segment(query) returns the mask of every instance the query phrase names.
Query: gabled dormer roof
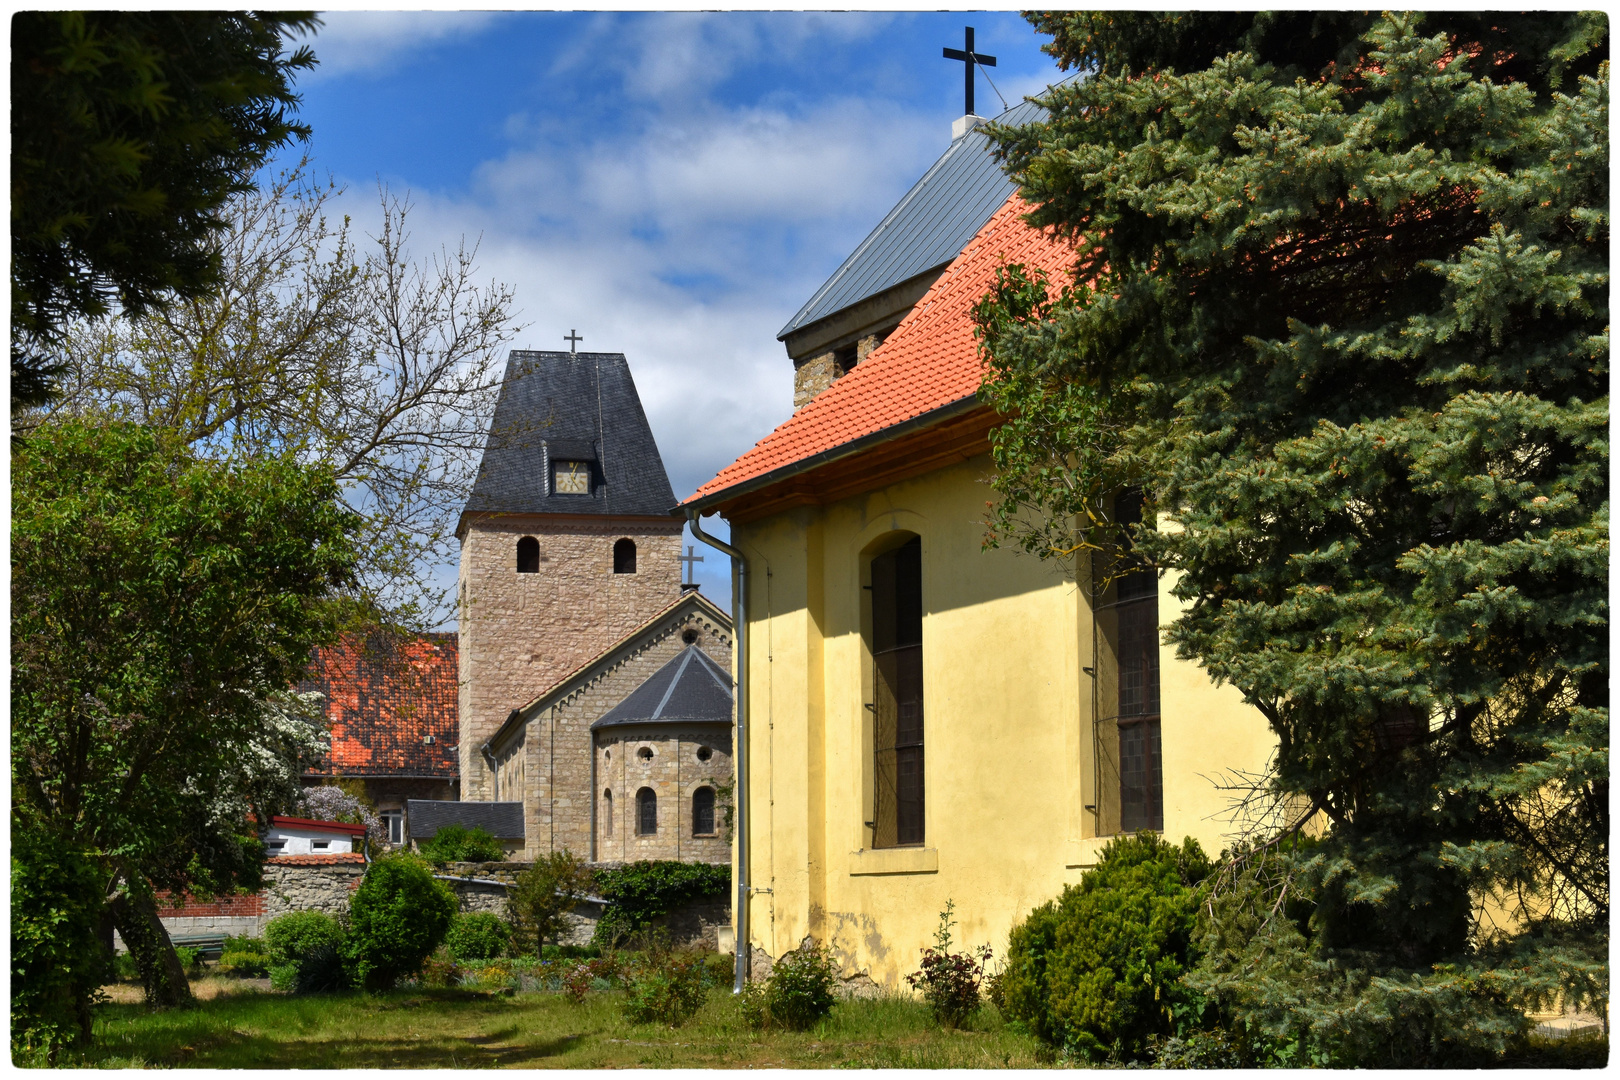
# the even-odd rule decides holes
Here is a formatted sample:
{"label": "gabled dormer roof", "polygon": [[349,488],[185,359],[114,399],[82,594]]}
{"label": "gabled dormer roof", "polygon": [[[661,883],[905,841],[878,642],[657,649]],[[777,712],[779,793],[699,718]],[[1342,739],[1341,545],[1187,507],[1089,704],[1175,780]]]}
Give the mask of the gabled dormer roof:
{"label": "gabled dormer roof", "polygon": [[732,719],[732,681],[729,674],[695,645],[689,645],[590,726],[592,730],[618,726],[673,722],[730,724]]}
{"label": "gabled dormer roof", "polygon": [[[667,517],[676,500],[623,354],[514,351],[509,356],[506,380],[496,407],[480,469],[463,514],[478,512]],[[590,473],[589,495],[559,494],[552,490],[552,460],[587,462]]]}
{"label": "gabled dormer roof", "polygon": [[[781,330],[779,340],[896,285],[950,263],[1012,194],[1016,186],[992,155],[990,140],[981,129],[973,128],[954,140],[942,155]],[[1023,125],[1039,119],[1044,111],[1027,100],[993,118],[998,124]]]}

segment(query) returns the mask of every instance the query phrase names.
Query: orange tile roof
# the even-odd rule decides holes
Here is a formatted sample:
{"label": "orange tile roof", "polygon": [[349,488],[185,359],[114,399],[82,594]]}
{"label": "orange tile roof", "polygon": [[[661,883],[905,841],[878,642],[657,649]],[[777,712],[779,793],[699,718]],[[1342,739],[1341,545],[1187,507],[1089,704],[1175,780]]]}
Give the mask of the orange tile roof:
{"label": "orange tile roof", "polygon": [[458,740],[458,669],[457,636],[452,633],[434,633],[400,641],[385,635],[343,638],[337,645],[319,650],[301,690],[317,690],[324,694],[323,708],[330,728],[332,746],[327,761],[306,771],[306,775],[456,777],[459,767],[454,747]]}
{"label": "orange tile roof", "polygon": [[1008,262],[1045,270],[1056,289],[1068,280],[1074,261],[1073,247],[1048,233],[1031,229],[1020,217],[1029,209],[1016,194],[994,214],[884,342],[864,360],[686,499],[688,504],[976,394],[983,375],[971,310],[993,284],[997,266]]}
{"label": "orange tile roof", "polygon": [[285,855],[268,857],[265,861],[266,865],[285,866],[309,866],[347,864],[364,864],[365,854],[356,852],[348,853],[333,853],[317,855]]}

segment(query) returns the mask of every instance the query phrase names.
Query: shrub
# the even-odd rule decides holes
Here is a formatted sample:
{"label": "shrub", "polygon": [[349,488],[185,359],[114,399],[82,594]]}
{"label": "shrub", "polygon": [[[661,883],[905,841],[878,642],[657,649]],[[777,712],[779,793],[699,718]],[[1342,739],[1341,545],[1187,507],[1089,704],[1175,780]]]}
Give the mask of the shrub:
{"label": "shrub", "polygon": [[619,978],[621,973],[616,957],[608,956],[591,959],[570,965],[563,970],[560,980],[562,993],[571,1001],[577,1004],[582,1003],[588,992],[592,990],[602,991],[610,988]]}
{"label": "shrub", "polygon": [[331,916],[321,912],[303,911],[285,914],[270,920],[265,929],[265,938],[268,949],[268,957],[270,966],[295,965],[316,948],[323,946],[341,946],[344,936],[342,926]]}
{"label": "shrub", "polygon": [[352,985],[351,974],[348,970],[341,947],[324,943],[312,949],[297,963],[294,989],[297,994],[327,993],[347,989]]}
{"label": "shrub", "polygon": [[594,883],[595,891],[609,903],[594,932],[593,943],[603,946],[619,945],[632,935],[650,925],[653,920],[692,901],[726,894],[730,886],[730,866],[662,860],[632,862],[620,868],[596,871]]}
{"label": "shrub", "polygon": [[1096,867],[1085,874],[1078,886],[1067,886],[1057,900],[1038,907],[1011,932],[1003,984],[1008,1018],[1024,1023],[1035,1035],[1094,1061],[1111,1054],[1138,1061],[1147,1054],[1149,1037],[1173,1033],[1175,1011],[1194,1005],[1195,992],[1180,984],[1181,975],[1191,966],[1196,903],[1193,887],[1209,873],[1209,864],[1196,842],[1188,838],[1180,849],[1145,833],[1110,841]]}
{"label": "shrub", "polygon": [[445,940],[451,955],[456,961],[486,960],[504,955],[511,934],[506,923],[491,913],[479,912],[458,916],[454,919]]}
{"label": "shrub", "polygon": [[106,877],[88,853],[77,851],[46,830],[21,822],[13,815],[11,839],[11,1036],[14,1059],[54,1062],[60,1048],[89,1038],[92,1008],[105,975],[105,958],[96,932],[105,903]]}
{"label": "shrub", "polygon": [[421,856],[434,864],[457,861],[474,862],[501,861],[505,856],[505,850],[500,841],[481,826],[476,826],[470,830],[458,824],[451,824],[440,828],[432,838],[419,844]]}
{"label": "shrub", "polygon": [[838,976],[838,967],[824,946],[802,947],[783,957],[763,984],[749,983],[743,991],[742,1010],[745,1021],[754,1028],[777,1027],[798,1031],[807,1030],[829,1014],[836,1001],[834,990]]}
{"label": "shrub", "polygon": [[281,992],[293,992],[297,989],[298,965],[290,963],[271,966],[269,975],[272,989]]}
{"label": "shrub", "polygon": [[404,977],[415,974],[446,937],[457,908],[455,896],[444,883],[434,879],[428,866],[420,859],[404,852],[374,860],[351,900],[349,933],[343,950],[351,963],[355,982],[369,990],[389,989]]}
{"label": "shrub", "polygon": [[269,946],[263,939],[254,937],[226,937],[217,970],[222,973],[235,975],[239,977],[263,977],[268,974],[271,961]]}
{"label": "shrub", "polygon": [[264,953],[226,951],[222,953],[218,966],[218,972],[244,978],[258,978],[266,976],[270,969],[270,957]]}
{"label": "shrub", "polygon": [[988,945],[965,953],[951,953],[954,902],[949,900],[940,916],[940,925],[935,935],[936,946],[923,950],[920,970],[907,976],[908,985],[920,989],[932,1015],[937,1022],[948,1028],[960,1027],[978,1008],[980,1000],[980,985],[991,951]]}
{"label": "shrub", "polygon": [[625,1016],[636,1023],[662,1023],[675,1028],[696,1013],[706,1001],[708,989],[704,976],[703,957],[696,952],[653,950],[643,954],[624,978],[626,992]]}
{"label": "shrub", "polygon": [[417,976],[419,984],[426,987],[443,988],[457,985],[462,976],[462,971],[446,949],[442,948],[431,955],[423,964]]}
{"label": "shrub", "polygon": [[557,941],[568,928],[567,917],[580,898],[586,895],[592,884],[592,872],[581,859],[565,849],[538,860],[533,866],[520,874],[508,896],[508,917],[513,927],[514,951],[520,955],[541,955],[546,938]]}
{"label": "shrub", "polygon": [[193,947],[183,946],[176,946],[174,951],[181,967],[192,974],[201,969],[199,949]]}

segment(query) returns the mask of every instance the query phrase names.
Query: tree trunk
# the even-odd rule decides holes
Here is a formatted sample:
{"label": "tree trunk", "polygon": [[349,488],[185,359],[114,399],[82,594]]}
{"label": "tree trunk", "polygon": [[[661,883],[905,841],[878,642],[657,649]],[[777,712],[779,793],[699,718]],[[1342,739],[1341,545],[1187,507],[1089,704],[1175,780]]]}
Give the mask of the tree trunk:
{"label": "tree trunk", "polygon": [[152,1008],[167,1008],[194,1004],[186,974],[167,932],[158,916],[155,901],[149,890],[136,886],[117,894],[108,905],[118,932],[133,958],[142,980],[147,1004]]}

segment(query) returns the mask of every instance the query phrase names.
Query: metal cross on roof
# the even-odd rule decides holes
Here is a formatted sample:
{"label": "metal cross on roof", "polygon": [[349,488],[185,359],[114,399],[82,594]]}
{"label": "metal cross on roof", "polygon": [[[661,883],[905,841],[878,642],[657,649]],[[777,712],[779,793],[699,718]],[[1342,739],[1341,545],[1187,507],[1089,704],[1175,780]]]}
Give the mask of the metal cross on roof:
{"label": "metal cross on roof", "polygon": [[693,555],[694,546],[688,545],[686,555],[677,555],[677,561],[685,564],[684,570],[686,577],[684,584],[694,584],[693,577],[695,569],[694,563],[705,561],[704,557]]}
{"label": "metal cross on roof", "polygon": [[965,115],[975,115],[974,102],[974,64],[990,67],[996,66],[996,57],[974,52],[974,28],[968,25],[965,29],[965,50],[958,50],[946,47],[943,51],[943,57],[964,62],[964,81]]}
{"label": "metal cross on roof", "polygon": [[583,337],[577,335],[577,331],[571,328],[570,334],[565,336],[564,340],[570,341],[570,350],[571,354],[577,354],[577,343],[583,340]]}

